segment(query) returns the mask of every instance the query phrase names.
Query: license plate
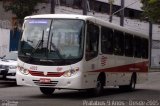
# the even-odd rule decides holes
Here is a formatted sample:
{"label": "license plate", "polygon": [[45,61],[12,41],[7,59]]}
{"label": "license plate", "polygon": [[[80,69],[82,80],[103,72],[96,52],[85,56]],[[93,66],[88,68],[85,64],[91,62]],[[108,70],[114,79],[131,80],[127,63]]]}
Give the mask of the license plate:
{"label": "license plate", "polygon": [[44,78],[40,78],[40,83],[50,83],[51,81],[51,79]]}

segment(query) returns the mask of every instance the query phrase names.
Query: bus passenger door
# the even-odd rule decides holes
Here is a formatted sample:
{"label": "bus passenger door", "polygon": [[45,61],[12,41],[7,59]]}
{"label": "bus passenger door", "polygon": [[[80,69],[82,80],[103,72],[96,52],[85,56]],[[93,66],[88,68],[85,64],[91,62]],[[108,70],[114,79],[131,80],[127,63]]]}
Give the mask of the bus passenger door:
{"label": "bus passenger door", "polygon": [[87,25],[87,32],[86,39],[85,54],[85,61],[86,61],[84,65],[85,65],[85,69],[84,69],[87,75],[87,79],[88,83],[86,86],[95,87],[96,82],[97,78],[97,72],[96,72],[98,69],[98,49],[99,33],[99,29],[98,25],[93,24],[95,23],[88,22]]}

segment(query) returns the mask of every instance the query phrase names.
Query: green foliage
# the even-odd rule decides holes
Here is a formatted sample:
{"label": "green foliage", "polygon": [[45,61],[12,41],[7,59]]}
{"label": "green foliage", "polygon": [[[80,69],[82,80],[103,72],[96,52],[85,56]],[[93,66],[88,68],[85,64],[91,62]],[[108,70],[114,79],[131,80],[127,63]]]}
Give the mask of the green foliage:
{"label": "green foliage", "polygon": [[150,0],[148,1],[150,5],[151,4],[158,2],[157,1],[157,0]]}
{"label": "green foliage", "polygon": [[141,0],[143,4],[142,10],[143,9],[144,10],[143,15],[145,18],[149,18],[147,19],[153,22],[160,23],[160,0]]}
{"label": "green foliage", "polygon": [[[35,6],[40,2],[42,2],[42,0],[11,0],[7,2],[6,2],[4,6],[5,10],[8,11],[12,11],[12,13],[16,15],[18,19],[22,19],[26,16],[31,15],[33,13],[38,11],[39,10],[35,9]],[[5,0],[4,1],[5,3]]]}

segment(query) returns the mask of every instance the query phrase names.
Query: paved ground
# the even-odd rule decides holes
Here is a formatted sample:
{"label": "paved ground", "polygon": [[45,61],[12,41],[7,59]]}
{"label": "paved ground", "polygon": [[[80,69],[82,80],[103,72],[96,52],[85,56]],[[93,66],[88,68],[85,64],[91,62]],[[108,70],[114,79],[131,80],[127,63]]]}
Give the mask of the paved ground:
{"label": "paved ground", "polygon": [[115,88],[109,88],[105,90],[102,96],[98,97],[93,97],[87,94],[86,92],[82,91],[77,91],[57,90],[54,94],[54,95],[49,97],[41,94],[38,88],[32,87],[15,86],[14,83],[7,83],[7,84],[2,81],[0,81],[0,106],[160,106],[160,72],[151,72],[149,75],[149,79],[146,83],[138,85],[137,86],[137,90],[133,92],[128,92],[120,91],[119,89]]}

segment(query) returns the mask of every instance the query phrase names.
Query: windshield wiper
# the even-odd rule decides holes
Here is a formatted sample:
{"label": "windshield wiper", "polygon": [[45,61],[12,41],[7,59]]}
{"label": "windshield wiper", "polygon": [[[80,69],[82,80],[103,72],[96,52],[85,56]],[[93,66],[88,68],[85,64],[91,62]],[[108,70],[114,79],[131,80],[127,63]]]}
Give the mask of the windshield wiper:
{"label": "windshield wiper", "polygon": [[42,45],[42,49],[43,48],[44,36],[44,31],[43,29],[42,35],[42,39],[38,41],[37,45],[36,46],[32,52],[31,53],[28,59],[29,62],[32,58],[32,57],[38,48]]}

